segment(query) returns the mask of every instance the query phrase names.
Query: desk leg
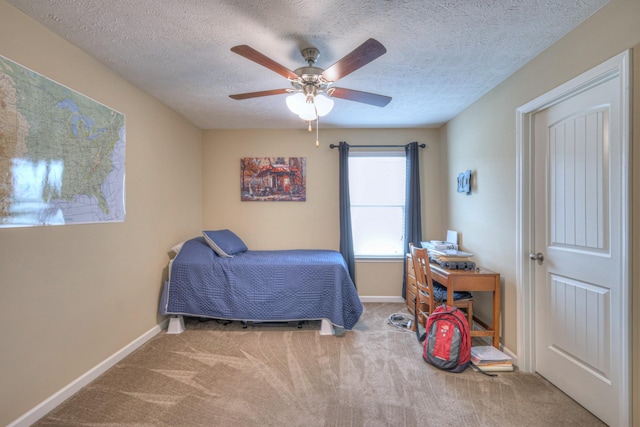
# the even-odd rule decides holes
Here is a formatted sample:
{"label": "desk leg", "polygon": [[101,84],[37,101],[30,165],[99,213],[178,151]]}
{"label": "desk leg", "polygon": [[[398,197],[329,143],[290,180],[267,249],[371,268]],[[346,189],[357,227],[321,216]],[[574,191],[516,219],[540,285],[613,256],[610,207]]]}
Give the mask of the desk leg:
{"label": "desk leg", "polygon": [[451,307],[455,306],[454,305],[454,286],[453,286],[450,284],[449,283],[446,287],[447,291],[447,305]]}
{"label": "desk leg", "polygon": [[493,324],[492,326],[494,331],[493,344],[494,347],[499,349],[500,341],[500,313],[501,291],[499,275],[496,279],[496,283],[494,288],[493,299]]}

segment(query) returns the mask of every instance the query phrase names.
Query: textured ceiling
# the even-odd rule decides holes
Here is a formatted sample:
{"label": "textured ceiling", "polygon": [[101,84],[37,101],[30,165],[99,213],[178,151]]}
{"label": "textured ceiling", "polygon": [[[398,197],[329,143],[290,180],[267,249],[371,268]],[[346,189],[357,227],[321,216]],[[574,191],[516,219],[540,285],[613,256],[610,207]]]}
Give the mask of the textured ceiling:
{"label": "textured ceiling", "polygon": [[442,125],[606,4],[607,0],[289,0],[6,0],[11,4],[92,56],[123,77],[180,113],[200,128],[207,129],[304,127],[304,123],[287,109],[284,94],[240,101],[227,97],[233,94],[291,87],[285,77],[229,51],[235,45],[246,44],[292,70],[305,65],[299,50],[312,45],[321,51],[316,66],[326,69],[369,38],[375,38],[386,47],[387,53],[342,79],[337,86],[390,96],[394,99],[384,108],[336,98],[334,110],[321,120],[321,127],[429,127]]}

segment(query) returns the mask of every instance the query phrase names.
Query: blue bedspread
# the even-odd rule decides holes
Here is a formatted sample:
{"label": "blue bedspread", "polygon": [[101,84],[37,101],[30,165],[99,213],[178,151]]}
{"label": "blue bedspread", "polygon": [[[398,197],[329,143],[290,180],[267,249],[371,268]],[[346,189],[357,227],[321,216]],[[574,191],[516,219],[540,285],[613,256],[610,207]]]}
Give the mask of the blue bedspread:
{"label": "blue bedspread", "polygon": [[336,326],[351,330],[361,315],[363,308],[342,256],[339,252],[327,250],[301,250],[249,251],[227,258],[218,257],[201,236],[186,242],[172,263],[169,280],[164,289],[160,310],[161,314],[169,314],[249,321],[280,321],[307,320],[327,318]]}

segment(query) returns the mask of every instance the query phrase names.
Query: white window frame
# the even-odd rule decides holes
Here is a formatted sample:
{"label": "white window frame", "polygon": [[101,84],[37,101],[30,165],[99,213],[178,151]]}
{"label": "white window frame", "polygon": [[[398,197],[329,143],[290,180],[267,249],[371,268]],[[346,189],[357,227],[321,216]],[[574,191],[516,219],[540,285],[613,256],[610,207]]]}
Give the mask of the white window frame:
{"label": "white window frame", "polygon": [[[402,208],[401,241],[401,246],[398,253],[374,254],[358,253],[357,248],[355,231],[353,235],[355,258],[360,260],[367,259],[404,259],[404,239],[406,211],[406,199],[405,195],[406,185],[406,168],[404,176],[404,184],[402,189],[403,199],[402,205],[382,205],[385,206],[396,206]],[[355,151],[351,150],[349,153],[349,159],[357,157],[395,157],[402,158],[406,165],[406,154],[404,150],[392,150],[360,151]],[[350,164],[349,172],[350,194],[350,209],[358,206],[353,204],[353,198],[354,194],[352,185],[353,181],[351,177],[352,169]],[[352,231],[355,228],[353,222],[354,215],[352,209]]]}

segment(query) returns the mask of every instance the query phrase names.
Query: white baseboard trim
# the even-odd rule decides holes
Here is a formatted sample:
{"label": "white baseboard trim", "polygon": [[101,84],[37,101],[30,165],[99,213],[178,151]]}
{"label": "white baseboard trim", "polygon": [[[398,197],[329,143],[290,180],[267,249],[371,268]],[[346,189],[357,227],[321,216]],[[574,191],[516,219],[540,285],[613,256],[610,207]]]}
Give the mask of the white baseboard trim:
{"label": "white baseboard trim", "polygon": [[510,357],[512,358],[512,362],[514,366],[518,367],[518,359],[517,354],[515,354],[510,350],[506,347],[502,346],[502,351]]}
{"label": "white baseboard trim", "polygon": [[405,303],[405,299],[400,296],[360,296],[361,303]]}
{"label": "white baseboard trim", "polygon": [[14,421],[7,426],[9,427],[28,427],[46,415],[56,407],[105,372],[167,327],[168,319],[152,328],[130,343],[73,381],[50,397]]}

